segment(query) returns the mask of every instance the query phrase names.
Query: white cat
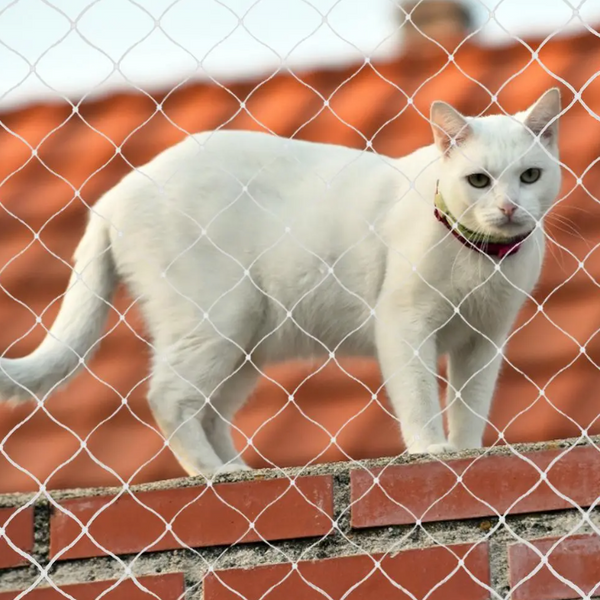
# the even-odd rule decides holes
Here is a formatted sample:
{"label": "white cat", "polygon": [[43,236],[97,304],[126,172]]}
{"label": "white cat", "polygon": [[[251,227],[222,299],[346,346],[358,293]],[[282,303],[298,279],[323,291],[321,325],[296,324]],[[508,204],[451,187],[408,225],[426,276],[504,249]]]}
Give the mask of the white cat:
{"label": "white cat", "polygon": [[[480,446],[505,344],[518,311],[538,280],[544,253],[542,220],[560,190],[557,136],[561,94],[552,88],[523,114],[465,118],[444,102],[433,103],[431,117],[435,143],[397,160],[370,152],[279,138],[259,133],[228,131],[202,133],[190,137],[124,178],[97,203],[76,254],[75,267],[59,315],[42,345],[26,358],[0,360],[0,393],[4,399],[42,398],[76,372],[97,347],[118,277],[124,280],[141,307],[155,348],[148,402],[183,466],[192,474],[245,468],[231,440],[229,424],[252,390],[261,369],[271,361],[319,355],[376,355],[409,451],[433,453]],[[448,439],[445,434],[438,396],[437,362],[442,354],[449,354]]]}

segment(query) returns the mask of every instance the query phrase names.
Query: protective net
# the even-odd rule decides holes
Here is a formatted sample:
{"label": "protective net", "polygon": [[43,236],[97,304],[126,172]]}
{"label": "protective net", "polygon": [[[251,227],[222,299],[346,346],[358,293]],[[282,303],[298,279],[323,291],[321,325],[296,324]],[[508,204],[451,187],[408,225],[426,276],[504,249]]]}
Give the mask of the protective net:
{"label": "protective net", "polygon": [[[28,403],[0,405],[0,574],[0,598],[141,598],[433,598],[591,598],[600,595],[600,549],[597,505],[600,489],[596,441],[600,376],[597,333],[600,223],[595,192],[600,146],[598,3],[562,0],[537,6],[539,21],[559,13],[560,24],[548,34],[515,35],[503,16],[521,10],[515,2],[390,1],[381,38],[365,41],[345,21],[348,2],[367,24],[375,8],[351,0],[241,1],[166,2],[94,0],[78,3],[14,0],[0,5],[0,53],[19,65],[3,83],[0,144],[2,358],[14,358],[30,354],[46,336],[69,289],[84,285],[84,299],[108,310],[108,322],[89,346],[68,348],[83,369],[65,388],[55,384]],[[367,220],[354,201],[339,205],[339,224],[312,223],[316,236],[307,235],[301,216],[290,222],[262,189],[284,161],[299,180],[279,183],[282,192],[295,184],[315,195],[305,199],[306,214],[345,178],[352,180],[366,156],[372,169],[396,171],[397,203],[416,193],[434,219],[434,196],[421,194],[417,179],[432,166],[428,160],[409,182],[393,160],[432,143],[431,103],[443,99],[467,116],[525,111],[551,87],[561,88],[559,123],[561,190],[540,227],[546,250],[541,280],[530,292],[502,268],[518,256],[483,256],[495,267],[458,301],[415,262],[400,287],[415,278],[452,308],[451,316],[403,342],[442,400],[413,433],[417,444],[437,422],[467,419],[475,429],[485,426],[484,447],[453,456],[453,448],[426,447],[411,455],[401,439],[398,407],[387,396],[412,366],[380,370],[376,361],[345,350],[374,339],[384,294],[362,297],[348,264],[358,260],[366,243],[388,244],[379,217]],[[115,253],[114,239],[139,252],[121,275],[154,278],[170,327],[148,329],[142,318],[154,301],[142,289],[120,289],[108,299],[94,287],[84,269]],[[464,314],[481,293],[508,295],[512,288],[527,298],[508,336],[491,337]],[[206,165],[229,199],[201,222],[173,197],[195,161]],[[243,170],[230,164],[212,132],[235,130],[261,131],[283,141],[269,160],[257,160],[250,147]],[[437,358],[437,344],[457,319],[485,341],[466,376]],[[134,219],[112,221],[95,203],[131,172],[148,195]],[[104,220],[111,240],[72,281],[72,255],[90,218]],[[359,150],[332,170],[300,153],[289,159],[287,139],[336,144]],[[103,61],[78,94],[66,93],[70,83],[46,75],[45,63]],[[297,295],[266,284],[260,270],[298,270],[293,261],[305,262],[307,283]],[[50,35],[40,26],[40,52],[20,43],[12,27],[20,18],[61,22]],[[324,257],[313,241],[326,226],[329,232],[357,230],[352,242]],[[235,53],[236,35],[253,42],[245,64],[262,61],[263,69],[218,71]],[[146,170],[149,160],[186,139],[186,164]],[[478,375],[492,372],[502,367],[490,414],[479,400]],[[200,21],[204,10],[223,14],[224,36],[207,48],[210,23]],[[265,305],[279,318],[240,342],[244,321],[260,320]],[[473,263],[468,244],[459,248],[444,287]],[[355,309],[361,315],[332,345],[329,327]],[[207,273],[228,283],[201,300],[195,293]],[[424,254],[432,260],[454,241],[450,230]],[[149,217],[159,223],[157,239],[145,239],[137,226]],[[274,230],[249,259],[259,221]],[[342,301],[337,314],[323,309],[318,297],[335,293]],[[152,65],[174,72],[170,85],[156,84]],[[223,243],[221,224],[237,220],[236,240]],[[25,100],[21,92],[37,86],[53,98]],[[261,300],[254,313],[240,300],[240,289]],[[385,274],[376,269],[362,271],[377,291]],[[264,350],[277,339],[290,340],[279,357]],[[160,48],[176,48],[176,64],[164,66]],[[115,27],[114,44],[106,46],[97,30]],[[187,16],[198,20],[197,37],[180,25]],[[390,260],[412,261],[395,247],[384,249]],[[181,267],[197,259],[197,282]],[[504,36],[502,43],[488,43],[490,30]],[[240,463],[269,471],[239,471]],[[420,404],[403,402],[409,416]],[[310,67],[297,57],[317,57]],[[180,405],[164,406],[179,393]],[[457,363],[467,349],[454,350]]]}

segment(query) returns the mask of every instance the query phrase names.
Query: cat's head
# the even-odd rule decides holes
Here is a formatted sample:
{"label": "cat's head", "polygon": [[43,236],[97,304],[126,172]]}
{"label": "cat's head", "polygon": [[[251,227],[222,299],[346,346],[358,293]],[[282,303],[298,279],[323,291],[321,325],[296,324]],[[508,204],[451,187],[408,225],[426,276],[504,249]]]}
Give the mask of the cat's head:
{"label": "cat's head", "polygon": [[496,236],[517,236],[532,230],[548,211],[560,191],[561,171],[558,161],[558,119],[561,109],[560,92],[556,87],[548,91],[527,110],[514,116],[496,115],[474,118],[465,117],[448,104],[441,102],[432,103],[431,120],[435,142],[442,154],[439,187],[449,212],[466,227],[472,230]]}

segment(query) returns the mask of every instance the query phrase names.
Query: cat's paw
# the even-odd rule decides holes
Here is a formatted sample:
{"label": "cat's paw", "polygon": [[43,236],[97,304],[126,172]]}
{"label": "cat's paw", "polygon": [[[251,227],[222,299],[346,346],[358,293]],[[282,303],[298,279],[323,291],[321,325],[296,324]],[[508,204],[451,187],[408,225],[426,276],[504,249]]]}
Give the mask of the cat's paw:
{"label": "cat's paw", "polygon": [[432,444],[427,447],[427,453],[432,455],[443,454],[455,453],[459,450],[453,444],[449,443],[440,443],[438,444]]}
{"label": "cat's paw", "polygon": [[253,469],[247,465],[243,463],[229,463],[219,467],[219,468],[215,470],[214,474],[217,475],[225,474],[236,473],[244,471],[250,471]]}

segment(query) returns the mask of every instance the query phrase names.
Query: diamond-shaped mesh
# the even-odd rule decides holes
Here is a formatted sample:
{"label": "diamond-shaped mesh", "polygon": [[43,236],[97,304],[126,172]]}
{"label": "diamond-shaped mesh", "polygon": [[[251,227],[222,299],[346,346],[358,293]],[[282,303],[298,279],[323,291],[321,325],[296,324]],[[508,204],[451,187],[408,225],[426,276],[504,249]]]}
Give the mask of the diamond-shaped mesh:
{"label": "diamond-shaped mesh", "polygon": [[[461,569],[495,598],[507,598],[508,590],[481,580],[468,570],[469,553],[495,539],[523,543],[542,559],[521,586],[544,567],[582,599],[594,596],[557,572],[547,558],[568,536],[585,531],[598,533],[593,504],[588,509],[553,485],[549,472],[581,443],[594,444],[600,403],[592,401],[598,374],[596,199],[600,38],[591,21],[597,2],[550,2],[562,24],[540,38],[518,36],[503,22],[502,11],[520,9],[508,0],[474,3],[473,20],[458,33],[435,23],[458,4],[447,2],[393,2],[381,40],[356,39],[335,11],[347,10],[343,1],[207,0],[208,10],[222,13],[223,38],[208,47],[208,25],[199,22],[195,36],[178,28],[182,13],[195,14],[192,0],[153,2],[105,0],[63,4],[46,0],[14,0],[0,5],[0,51],[21,64],[3,84],[0,184],[3,238],[0,276],[6,313],[3,358],[29,354],[45,337],[70,290],[109,319],[106,326],[69,315],[66,321],[99,331],[90,344],[69,345],[70,366],[53,365],[60,375],[29,404],[2,406],[0,492],[33,491],[14,517],[43,498],[55,512],[69,512],[47,490],[68,486],[117,485],[120,491],[97,514],[127,496],[164,522],[164,533],[137,554],[123,558],[96,541],[82,521],[80,535],[45,564],[19,549],[3,528],[0,537],[37,569],[30,591],[41,583],[58,589],[52,574],[63,554],[87,537],[118,564],[117,577],[135,579],[148,552],[167,533],[187,548],[203,573],[214,573],[256,527],[256,522],[279,498],[266,504],[251,521],[223,496],[220,500],[247,520],[247,529],[234,544],[208,553],[192,548],[172,530],[175,519],[213,485],[215,476],[240,470],[244,459],[253,467],[271,467],[292,486],[317,463],[345,459],[358,471],[371,472],[362,459],[408,453],[401,441],[394,388],[409,373],[386,362],[381,378],[374,361],[351,356],[375,345],[375,330],[394,327],[395,323],[378,324],[386,268],[412,258],[390,245],[381,230],[383,215],[366,218],[353,201],[332,200],[331,190],[352,176],[366,159],[372,170],[395,171],[398,204],[417,193],[434,220],[434,201],[389,156],[404,156],[431,142],[430,103],[441,98],[473,117],[489,112],[510,115],[526,109],[553,85],[562,88],[560,161],[564,183],[539,239],[547,245],[546,269],[536,290],[520,289],[502,268],[520,256],[488,256],[462,245],[443,287],[415,262],[404,284],[416,279],[452,308],[451,316],[399,344],[410,346],[411,363],[428,379],[412,406],[420,406],[432,388],[449,389],[447,402],[431,406],[412,442],[456,477],[456,484],[429,507],[432,512],[457,487],[487,506],[494,519],[445,580],[431,586],[427,598]],[[486,428],[486,447],[499,445],[539,473],[539,481],[501,512],[468,486],[469,474],[491,450],[476,452],[466,469],[446,460],[456,448],[442,444],[419,445],[437,426],[474,414]],[[449,533],[425,524],[427,512],[413,515],[413,527],[355,537],[345,527],[358,496],[331,520],[331,535],[342,542],[348,555],[370,555],[374,565],[365,578],[382,572],[380,547],[386,557],[418,542],[452,551]],[[544,483],[575,515],[545,555],[507,515]],[[506,289],[517,288],[528,299],[509,335],[489,336],[462,313],[498,277]],[[135,483],[183,474],[173,455],[206,486],[169,521],[129,489]],[[437,342],[453,320],[466,325],[489,342],[467,374],[437,361]],[[219,134],[190,137],[203,130],[218,132],[234,129],[261,131],[281,140],[269,160],[256,160],[249,141],[245,168],[233,168],[218,150]],[[264,189],[284,160],[298,180],[278,182],[281,198],[304,187],[306,212],[327,200],[339,206],[330,223],[290,220]],[[195,178],[194,161],[202,162],[228,198],[200,222],[177,198],[183,182]],[[129,172],[151,207],[128,221],[97,203]],[[333,169],[310,161],[310,147],[291,155],[287,139],[334,143],[356,149]],[[23,46],[9,28],[18,13],[38,22],[59,17],[63,26],[41,31],[43,52]],[[46,78],[44,66],[70,60],[97,64],[75,100],[68,80]],[[314,556],[326,536],[307,543],[302,552],[257,534],[271,562],[293,564]],[[571,438],[544,469],[514,444],[553,437]],[[225,56],[235,56],[236,35],[253,40],[251,61],[266,65],[262,77],[231,64],[229,76],[220,75]],[[469,384],[503,366],[492,413],[469,397]],[[133,274],[148,285],[112,295],[95,281],[95,264],[128,280]],[[82,236],[87,217],[102,243],[83,251],[88,261],[74,272],[70,258],[74,242]],[[456,304],[445,287],[457,271],[479,264],[478,279]],[[174,83],[158,92],[153,86],[153,69],[163,58],[160,49],[169,47]],[[145,168],[148,161],[185,138],[189,154],[161,169]],[[41,86],[63,101],[22,107],[21,91]],[[380,245],[390,258],[366,268],[359,263],[365,243]],[[297,295],[276,286],[289,269],[306,275]],[[354,311],[353,325],[331,344],[327,325]],[[286,34],[278,24],[279,12],[289,10],[303,25]],[[382,462],[364,494],[380,484],[397,457]],[[227,282],[200,298],[197,292],[206,275]],[[153,221],[157,240],[135,239],[145,218]],[[12,392],[22,396],[23,378],[5,361],[4,377],[16,379]],[[430,258],[455,241],[450,230],[425,253]],[[161,304],[166,323],[143,325],[154,304]],[[48,455],[23,451],[36,435],[48,445]],[[333,290],[344,302],[336,312],[321,299]],[[367,3],[354,3],[362,21],[375,18]],[[59,384],[79,365],[84,370],[64,391]],[[331,49],[325,57],[310,45],[324,36]],[[236,219],[238,231],[230,244],[221,229]],[[274,356],[267,349],[281,337],[290,348]],[[322,228],[328,231],[329,253],[314,241]],[[504,47],[485,44],[492,32],[505,35]],[[269,226],[257,251],[256,221]],[[64,341],[50,335],[49,350],[64,352]],[[308,70],[297,57],[314,55],[319,65]],[[113,257],[143,247],[135,262]],[[416,16],[425,7],[433,15],[425,27]],[[276,314],[267,328],[245,326]],[[181,268],[195,260],[197,281]],[[260,379],[258,397],[241,409]],[[166,407],[165,398],[179,394],[180,404]],[[114,28],[114,43],[106,46],[106,28]],[[412,599],[415,595],[390,577],[390,582]],[[243,291],[258,304],[250,308],[241,300]],[[362,295],[365,277],[373,294]],[[310,362],[271,364],[312,357]],[[198,440],[208,445],[198,457]]]}

